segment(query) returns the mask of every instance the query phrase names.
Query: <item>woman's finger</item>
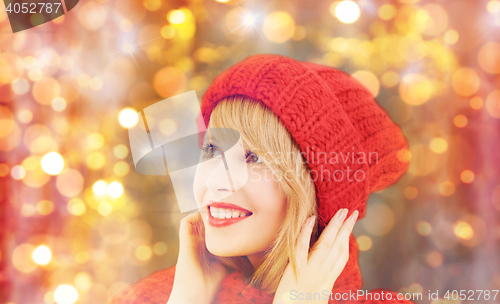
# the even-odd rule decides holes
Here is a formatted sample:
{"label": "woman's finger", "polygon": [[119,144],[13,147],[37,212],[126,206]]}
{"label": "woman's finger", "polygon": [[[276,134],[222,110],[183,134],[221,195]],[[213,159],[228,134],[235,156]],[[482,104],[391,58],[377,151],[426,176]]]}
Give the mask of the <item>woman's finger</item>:
{"label": "woman's finger", "polygon": [[[338,232],[333,245],[330,251],[328,256],[325,260],[325,267],[333,267],[339,260],[341,265],[343,262],[347,262],[349,255],[349,237],[352,231],[359,213],[356,209],[349,218],[345,220]],[[341,267],[345,266],[345,264]]]}
{"label": "woman's finger", "polygon": [[191,240],[192,231],[192,227],[196,219],[198,212],[194,212],[181,219],[180,223],[179,234],[180,247],[186,246],[191,247],[194,245]]}
{"label": "woman's finger", "polygon": [[297,240],[296,249],[296,259],[299,267],[302,266],[306,266],[309,252],[309,247],[311,236],[315,221],[316,216],[312,216],[307,219],[304,224]]}
{"label": "woman's finger", "polygon": [[348,210],[346,209],[340,209],[332,218],[321,234],[314,247],[314,251],[316,252],[318,251],[323,253],[321,259],[323,259],[325,254],[327,256],[335,240],[337,234],[347,214]]}

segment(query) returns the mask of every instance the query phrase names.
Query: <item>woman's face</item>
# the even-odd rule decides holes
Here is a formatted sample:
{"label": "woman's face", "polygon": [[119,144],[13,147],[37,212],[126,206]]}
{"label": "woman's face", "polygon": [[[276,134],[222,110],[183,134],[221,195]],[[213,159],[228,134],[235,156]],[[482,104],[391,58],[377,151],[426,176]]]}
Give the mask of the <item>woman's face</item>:
{"label": "woman's face", "polygon": [[[213,146],[207,145],[202,153],[213,159],[199,165],[196,174],[194,185],[194,193],[199,206],[205,228],[205,238],[207,249],[214,255],[227,257],[238,256],[258,257],[271,246],[284,219],[286,210],[286,198],[271,170],[266,167],[259,156],[249,150],[245,152],[245,164],[248,174],[247,182],[235,186],[235,178],[233,173],[233,185],[237,190],[233,192],[223,163],[220,154],[212,152]],[[226,159],[231,159],[231,154],[225,153]],[[240,142],[241,152],[243,148]]]}

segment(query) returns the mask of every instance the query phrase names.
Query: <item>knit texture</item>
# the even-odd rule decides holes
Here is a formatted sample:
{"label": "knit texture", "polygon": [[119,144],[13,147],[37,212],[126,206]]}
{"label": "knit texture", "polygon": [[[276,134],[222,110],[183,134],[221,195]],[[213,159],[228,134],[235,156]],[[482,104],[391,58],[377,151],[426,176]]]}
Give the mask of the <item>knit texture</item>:
{"label": "knit texture", "polygon": [[259,54],[250,57],[231,67],[216,77],[202,98],[201,110],[205,127],[208,127],[212,111],[220,101],[233,95],[243,95],[262,102],[276,114],[304,153],[317,193],[318,217],[320,228],[324,227],[339,209],[348,207],[349,215],[355,210],[359,211],[359,220],[365,216],[367,199],[371,192],[383,189],[397,181],[408,168],[409,163],[400,160],[400,153],[408,149],[408,144],[399,126],[393,123],[386,111],[380,107],[371,93],[353,77],[342,71],[333,68],[311,63],[302,62],[280,55]]}
{"label": "knit texture", "polygon": [[[348,208],[350,213],[359,210],[359,219],[365,216],[367,200],[371,192],[381,190],[397,181],[408,168],[409,163],[400,160],[400,153],[408,149],[407,142],[399,127],[393,123],[384,109],[380,107],[371,93],[355,79],[345,72],[317,64],[301,62],[278,55],[261,54],[249,57],[226,70],[214,80],[202,98],[201,113],[197,124],[208,126],[212,111],[220,101],[234,95],[246,96],[262,102],[278,116],[304,154],[316,188],[319,227],[321,231],[340,208]],[[116,304],[137,303],[166,303],[171,292],[175,267],[154,273],[126,289],[110,303]],[[272,303],[273,296],[248,285],[248,279],[235,270],[224,278],[213,302],[218,304],[253,303]],[[358,263],[358,249],[356,239],[351,233],[349,245],[349,259],[333,288],[334,292],[341,293],[359,290],[363,284]],[[396,300],[396,293],[379,290],[371,291],[380,298],[390,292],[393,301],[364,300],[330,301],[330,303],[412,303]]]}
{"label": "knit texture", "polygon": [[[175,272],[175,265],[169,268],[157,271],[145,278],[126,288],[111,300],[108,304],[166,304],[172,291]],[[272,304],[274,298],[274,294],[269,294],[264,291],[249,285],[250,280],[238,271],[231,271],[222,281],[212,304]],[[360,271],[358,265],[358,249],[356,241],[351,233],[349,245],[350,258],[346,266],[335,283],[331,292],[341,294],[354,294],[362,287],[362,281]],[[379,293],[378,299],[387,299],[387,293],[391,293],[393,300],[376,300],[376,295],[366,299],[361,297],[344,301],[336,301],[334,297],[327,303],[344,303],[348,304],[359,303],[371,303],[369,304],[381,303],[394,304],[413,303],[409,301],[398,301],[395,293],[377,289],[369,293]],[[383,291],[384,297],[380,295]]]}

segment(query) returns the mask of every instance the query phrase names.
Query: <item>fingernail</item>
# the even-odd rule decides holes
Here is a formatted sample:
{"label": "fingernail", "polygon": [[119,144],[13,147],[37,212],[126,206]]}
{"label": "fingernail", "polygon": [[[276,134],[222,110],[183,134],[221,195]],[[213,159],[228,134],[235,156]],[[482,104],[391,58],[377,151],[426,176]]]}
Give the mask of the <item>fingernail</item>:
{"label": "fingernail", "polygon": [[351,220],[354,222],[356,222],[356,220],[359,214],[358,210],[355,210],[351,216]]}
{"label": "fingernail", "polygon": [[316,217],[317,216],[311,216],[313,217],[309,218],[308,223],[310,227],[313,227]]}
{"label": "fingernail", "polygon": [[344,221],[345,217],[346,218],[348,211],[348,209],[344,209],[343,208],[342,213],[340,216],[340,220],[343,221]]}

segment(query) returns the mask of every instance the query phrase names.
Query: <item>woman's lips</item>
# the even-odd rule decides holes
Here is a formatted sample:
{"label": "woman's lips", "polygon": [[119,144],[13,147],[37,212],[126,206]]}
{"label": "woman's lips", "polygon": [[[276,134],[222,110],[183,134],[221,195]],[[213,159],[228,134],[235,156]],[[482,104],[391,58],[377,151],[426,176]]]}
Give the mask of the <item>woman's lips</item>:
{"label": "woman's lips", "polygon": [[[228,226],[235,223],[243,220],[251,216],[252,212],[238,206],[232,204],[220,202],[209,201],[208,206],[208,222],[210,226],[217,227],[223,227]],[[226,217],[228,218],[221,218]]]}

